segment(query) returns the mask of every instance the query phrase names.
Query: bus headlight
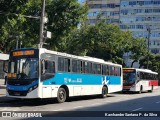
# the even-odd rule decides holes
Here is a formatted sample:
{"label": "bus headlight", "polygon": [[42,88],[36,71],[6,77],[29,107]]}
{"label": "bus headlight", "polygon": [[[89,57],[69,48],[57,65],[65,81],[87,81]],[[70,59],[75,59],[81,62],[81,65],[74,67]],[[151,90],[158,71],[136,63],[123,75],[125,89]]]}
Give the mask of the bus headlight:
{"label": "bus headlight", "polygon": [[32,89],[36,89],[38,86],[38,85],[36,85],[32,87],[34,88]]}
{"label": "bus headlight", "polygon": [[32,90],[32,86],[31,89],[30,87],[28,92],[31,92]]}
{"label": "bus headlight", "polygon": [[131,86],[132,88],[135,87],[135,84]]}
{"label": "bus headlight", "polygon": [[37,85],[32,86],[34,87],[29,88],[28,92],[30,92],[37,88],[38,87],[38,83]]}

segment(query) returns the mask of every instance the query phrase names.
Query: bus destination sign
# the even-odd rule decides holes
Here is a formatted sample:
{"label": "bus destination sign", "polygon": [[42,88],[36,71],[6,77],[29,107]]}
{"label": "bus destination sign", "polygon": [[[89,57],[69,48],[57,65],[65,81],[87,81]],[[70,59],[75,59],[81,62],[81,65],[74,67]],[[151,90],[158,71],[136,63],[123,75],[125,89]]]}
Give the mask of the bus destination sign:
{"label": "bus destination sign", "polygon": [[135,69],[123,69],[123,72],[135,72]]}
{"label": "bus destination sign", "polygon": [[17,51],[13,52],[13,56],[17,56],[30,55],[34,55],[34,50],[28,50],[24,51]]}

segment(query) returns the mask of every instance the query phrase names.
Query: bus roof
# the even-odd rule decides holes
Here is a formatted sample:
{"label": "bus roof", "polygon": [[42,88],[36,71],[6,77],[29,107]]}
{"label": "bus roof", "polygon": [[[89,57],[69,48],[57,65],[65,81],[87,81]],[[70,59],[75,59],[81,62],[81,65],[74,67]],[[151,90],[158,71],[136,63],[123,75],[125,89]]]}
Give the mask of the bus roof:
{"label": "bus roof", "polygon": [[9,58],[9,54],[6,54],[0,53],[0,60],[8,60]]}
{"label": "bus roof", "polygon": [[134,68],[122,68],[125,69],[135,69],[136,71],[149,73],[155,74],[159,74],[158,73],[148,69],[144,69]]}
{"label": "bus roof", "polygon": [[69,57],[77,59],[86,60],[87,61],[100,63],[112,65],[122,67],[122,65],[113,63],[111,62],[103,61],[105,60],[97,58],[86,56],[78,56],[65,53],[54,51],[48,50],[44,48],[40,48],[40,52],[43,53],[47,53],[54,54],[62,56]]}

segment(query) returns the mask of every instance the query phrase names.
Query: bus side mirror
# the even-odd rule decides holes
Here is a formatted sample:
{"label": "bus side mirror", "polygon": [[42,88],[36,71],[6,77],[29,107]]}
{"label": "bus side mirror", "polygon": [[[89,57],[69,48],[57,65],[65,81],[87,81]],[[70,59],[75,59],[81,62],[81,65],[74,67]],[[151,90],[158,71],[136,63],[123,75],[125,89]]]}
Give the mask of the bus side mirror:
{"label": "bus side mirror", "polygon": [[44,74],[45,72],[45,60],[41,60],[41,74]]}

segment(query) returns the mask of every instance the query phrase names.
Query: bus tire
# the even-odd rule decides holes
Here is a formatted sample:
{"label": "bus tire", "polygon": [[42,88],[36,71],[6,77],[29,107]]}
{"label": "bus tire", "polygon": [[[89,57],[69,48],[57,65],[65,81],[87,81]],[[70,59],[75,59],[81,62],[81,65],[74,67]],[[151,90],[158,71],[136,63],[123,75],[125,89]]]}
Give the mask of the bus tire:
{"label": "bus tire", "polygon": [[108,93],[108,89],[105,85],[104,87],[103,85],[101,97],[104,98],[106,98]]}
{"label": "bus tire", "polygon": [[149,89],[148,92],[152,93],[153,91],[153,84],[150,91]]}
{"label": "bus tire", "polygon": [[57,97],[57,101],[58,103],[62,103],[66,101],[67,96],[66,91],[64,88],[59,88],[58,90]]}
{"label": "bus tire", "polygon": [[142,84],[138,93],[141,94],[143,90]]}

